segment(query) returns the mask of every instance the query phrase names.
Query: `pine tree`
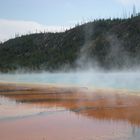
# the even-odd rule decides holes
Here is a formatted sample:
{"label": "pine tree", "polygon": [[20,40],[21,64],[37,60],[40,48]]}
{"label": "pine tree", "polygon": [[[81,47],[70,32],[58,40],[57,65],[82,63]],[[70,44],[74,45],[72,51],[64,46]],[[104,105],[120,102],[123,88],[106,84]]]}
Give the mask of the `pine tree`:
{"label": "pine tree", "polygon": [[133,17],[137,16],[136,15],[136,8],[134,4],[133,6]]}

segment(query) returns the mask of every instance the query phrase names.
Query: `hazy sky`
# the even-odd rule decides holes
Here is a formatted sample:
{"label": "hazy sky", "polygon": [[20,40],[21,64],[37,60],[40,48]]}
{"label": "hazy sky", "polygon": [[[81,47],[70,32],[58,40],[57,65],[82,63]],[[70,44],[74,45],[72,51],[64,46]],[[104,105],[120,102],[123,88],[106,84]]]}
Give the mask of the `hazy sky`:
{"label": "hazy sky", "polygon": [[135,4],[137,11],[140,11],[140,0],[0,0],[0,40],[5,40],[14,36],[15,33],[23,34],[29,32],[41,31],[45,30],[52,31],[58,31],[63,30],[62,26],[63,27],[67,28],[77,23],[77,22],[90,20],[99,18],[118,17],[122,17],[126,12],[129,16],[129,13],[133,11],[132,10],[133,5]]}

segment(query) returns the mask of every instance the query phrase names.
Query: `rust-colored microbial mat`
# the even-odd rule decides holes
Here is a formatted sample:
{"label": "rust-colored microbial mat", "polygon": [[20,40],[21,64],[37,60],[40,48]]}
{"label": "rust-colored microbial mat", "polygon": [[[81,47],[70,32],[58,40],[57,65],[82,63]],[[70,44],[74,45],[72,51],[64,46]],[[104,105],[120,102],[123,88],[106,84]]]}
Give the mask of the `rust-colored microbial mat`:
{"label": "rust-colored microbial mat", "polygon": [[5,83],[1,83],[0,86],[0,139],[3,140],[140,140],[140,95],[138,91],[137,92],[124,90],[100,89],[92,89],[84,87],[61,86],[49,85],[25,84]]}

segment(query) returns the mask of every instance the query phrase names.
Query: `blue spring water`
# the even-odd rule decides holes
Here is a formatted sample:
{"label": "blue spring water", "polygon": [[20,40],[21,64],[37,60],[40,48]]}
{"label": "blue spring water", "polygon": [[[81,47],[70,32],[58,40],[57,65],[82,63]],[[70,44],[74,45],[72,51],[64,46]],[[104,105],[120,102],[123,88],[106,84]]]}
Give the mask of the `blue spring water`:
{"label": "blue spring water", "polygon": [[40,73],[26,73],[20,74],[22,73],[10,74],[0,74],[0,81],[16,82],[33,83],[41,83],[60,84],[74,85],[85,86],[90,86],[100,88],[106,88],[125,89],[136,90],[140,91],[140,73],[138,72],[126,72],[106,73],[88,72],[62,73],[51,73],[44,72]]}

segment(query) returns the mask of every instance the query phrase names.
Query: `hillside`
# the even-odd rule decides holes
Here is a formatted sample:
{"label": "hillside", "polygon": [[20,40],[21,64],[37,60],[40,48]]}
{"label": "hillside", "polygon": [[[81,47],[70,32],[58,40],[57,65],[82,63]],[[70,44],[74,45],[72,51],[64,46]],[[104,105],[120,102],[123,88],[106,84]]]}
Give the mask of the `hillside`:
{"label": "hillside", "polygon": [[74,28],[61,33],[40,33],[36,34],[26,35],[12,39],[0,44],[0,72],[6,72],[20,69],[21,70],[34,71],[45,70],[49,71],[64,70],[77,69],[75,68],[86,69],[90,67],[98,67],[105,70],[120,69],[138,67],[140,66],[140,16],[135,16],[137,17],[133,17],[126,19],[116,19],[98,20],[81,25],[79,25]]}

